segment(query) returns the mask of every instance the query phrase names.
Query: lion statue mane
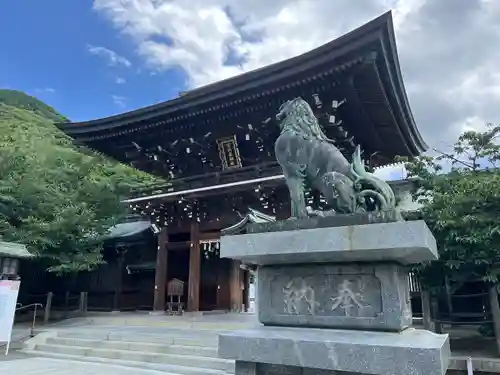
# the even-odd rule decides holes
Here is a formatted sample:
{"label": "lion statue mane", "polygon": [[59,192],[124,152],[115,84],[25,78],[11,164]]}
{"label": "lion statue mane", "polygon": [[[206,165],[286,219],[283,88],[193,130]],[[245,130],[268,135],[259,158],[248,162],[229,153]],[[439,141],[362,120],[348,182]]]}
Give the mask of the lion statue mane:
{"label": "lion statue mane", "polygon": [[306,185],[319,190],[333,209],[333,213],[348,213],[386,209],[395,207],[395,196],[389,185],[372,174],[366,171],[362,160],[360,146],[356,147],[351,164],[335,145],[335,141],[327,137],[308,103],[300,97],[283,103],[276,117],[280,124],[280,134],[275,143],[275,150],[276,158],[283,171],[290,194],[292,210],[291,217],[300,218],[321,214],[319,211],[311,212],[306,205],[304,193]]}

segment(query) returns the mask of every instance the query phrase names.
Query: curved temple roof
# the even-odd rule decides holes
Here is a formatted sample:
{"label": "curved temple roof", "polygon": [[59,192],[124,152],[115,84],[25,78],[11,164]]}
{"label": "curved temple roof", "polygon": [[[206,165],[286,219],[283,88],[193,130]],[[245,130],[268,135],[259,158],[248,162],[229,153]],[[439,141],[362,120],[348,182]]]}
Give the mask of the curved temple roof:
{"label": "curved temple roof", "polygon": [[[231,105],[242,102],[241,98],[248,93],[253,93],[265,85],[268,89],[274,82],[277,86],[285,80],[295,81],[309,71],[313,81],[314,71],[323,69],[327,66],[349,67],[360,62],[372,63],[374,67],[370,72],[369,83],[359,82],[354,84],[355,89],[366,90],[363,84],[377,86],[377,95],[364,100],[363,106],[374,105],[374,97],[389,115],[375,120],[373,126],[380,129],[377,147],[391,147],[389,143],[398,141],[401,145],[397,151],[401,155],[401,149],[408,156],[415,156],[427,149],[415,123],[408,101],[402,78],[397,52],[391,12],[388,12],[368,23],[320,47],[296,57],[261,68],[238,76],[192,90],[172,100],[114,116],[83,122],[57,124],[60,129],[75,139],[106,153],[114,146],[110,144],[103,145],[102,140],[147,128],[146,123],[156,121],[159,117],[170,119],[166,122],[174,121],[180,112],[185,116],[202,116],[207,112],[199,109],[206,105],[211,105],[215,108],[225,107],[231,112]],[[386,134],[393,134],[390,140],[386,139]],[[378,113],[375,108],[371,113]]]}

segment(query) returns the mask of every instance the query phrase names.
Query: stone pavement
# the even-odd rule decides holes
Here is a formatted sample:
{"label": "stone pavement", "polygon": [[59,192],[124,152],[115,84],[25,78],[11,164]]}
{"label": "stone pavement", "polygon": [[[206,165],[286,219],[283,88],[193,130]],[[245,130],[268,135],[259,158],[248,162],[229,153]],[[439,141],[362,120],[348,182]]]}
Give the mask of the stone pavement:
{"label": "stone pavement", "polygon": [[[145,312],[132,312],[130,313],[90,313],[87,317],[69,319],[62,322],[43,327],[37,327],[38,332],[50,330],[60,331],[87,328],[97,330],[104,330],[108,332],[122,332],[130,334],[138,333],[143,334],[168,334],[172,328],[191,328],[199,330],[216,331],[225,330],[244,329],[259,324],[255,314],[211,314],[207,315],[187,313],[183,316],[152,315]],[[464,368],[465,360],[468,355],[472,355],[475,361],[476,368],[485,371],[479,374],[487,374],[489,370],[495,373],[500,373],[500,359],[493,354],[486,354],[481,344],[481,349],[476,352],[474,343],[466,331],[453,329],[451,333],[452,341],[452,351],[455,356],[454,368]],[[26,367],[35,360],[40,361],[46,361],[41,358],[32,358],[19,361],[18,359],[27,357],[13,349],[8,357],[3,356],[0,347],[0,374],[4,374],[3,370],[7,371],[5,360],[11,363],[16,363],[16,367],[26,363]],[[18,327],[18,336],[25,336],[27,330],[23,327]],[[464,340],[464,344],[457,347],[453,343],[460,343],[460,337],[469,336]],[[78,366],[88,366],[88,364],[78,362]],[[152,370],[143,374],[158,374]],[[17,371],[13,373],[32,374]],[[484,339],[480,339],[481,343],[484,343]],[[98,374],[97,370],[91,373]],[[65,374],[63,371],[56,374]],[[37,374],[45,374],[43,371]],[[76,371],[71,375],[77,375]],[[455,373],[450,371],[450,375]]]}
{"label": "stone pavement", "polygon": [[56,325],[58,327],[69,327],[89,325],[124,326],[179,327],[177,326],[205,329],[215,328],[220,329],[222,324],[229,329],[236,329],[259,323],[256,314],[242,313],[243,314],[231,313],[216,313],[207,314],[195,313],[186,313],[181,316],[168,316],[164,314],[156,315],[145,312],[125,312],[123,313],[94,313],[83,318],[75,318],[69,319]]}
{"label": "stone pavement", "polygon": [[[142,334],[167,335],[174,329],[191,329],[205,331],[209,334],[221,330],[241,329],[257,324],[256,315],[238,314],[215,314],[205,315],[188,313],[183,316],[152,315],[147,313],[133,312],[134,313],[90,314],[85,317],[71,319],[44,327],[37,327],[34,332],[50,331],[54,330],[59,332],[79,330],[87,328],[91,331],[119,332],[121,334]],[[7,357],[0,355],[0,374],[9,373],[28,375],[85,375],[89,374],[98,375],[131,374],[144,375],[149,374],[153,375],[166,374],[162,371],[133,367],[124,367],[117,364],[81,362],[71,359],[65,360],[50,358],[30,357],[13,349]]]}
{"label": "stone pavement", "polygon": [[134,375],[166,375],[163,371],[147,370],[102,364],[88,363],[73,361],[39,358],[30,358],[28,359],[23,359],[0,362],[0,374],[46,375]]}
{"label": "stone pavement", "polygon": [[1,363],[3,362],[17,360],[29,358],[29,356],[28,355],[23,353],[16,349],[10,350],[8,355],[6,357],[5,352],[5,346],[4,348],[0,348],[0,369],[1,367]]}

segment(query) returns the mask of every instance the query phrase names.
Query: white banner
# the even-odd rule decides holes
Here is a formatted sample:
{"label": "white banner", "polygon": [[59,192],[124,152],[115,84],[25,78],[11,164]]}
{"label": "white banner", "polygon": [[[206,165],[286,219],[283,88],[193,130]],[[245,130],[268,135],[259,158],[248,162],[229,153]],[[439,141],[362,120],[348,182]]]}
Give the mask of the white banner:
{"label": "white banner", "polygon": [[17,302],[20,285],[20,281],[2,280],[0,283],[0,342],[10,342],[13,326]]}
{"label": "white banner", "polygon": [[255,313],[256,311],[255,301],[256,303],[255,295],[256,279],[253,280],[255,280],[254,283],[250,283],[249,286],[249,292],[248,290],[249,298],[249,305],[248,312],[251,313]]}

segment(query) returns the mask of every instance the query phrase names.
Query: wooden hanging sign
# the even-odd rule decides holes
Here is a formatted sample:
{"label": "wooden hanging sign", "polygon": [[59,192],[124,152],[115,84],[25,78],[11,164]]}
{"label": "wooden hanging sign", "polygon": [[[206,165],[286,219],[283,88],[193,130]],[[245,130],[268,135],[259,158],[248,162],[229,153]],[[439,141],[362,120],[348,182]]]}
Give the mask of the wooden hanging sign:
{"label": "wooden hanging sign", "polygon": [[217,139],[217,143],[220,157],[222,164],[222,168],[225,169],[234,168],[238,168],[242,167],[242,165],[238,147],[235,134],[234,136]]}

